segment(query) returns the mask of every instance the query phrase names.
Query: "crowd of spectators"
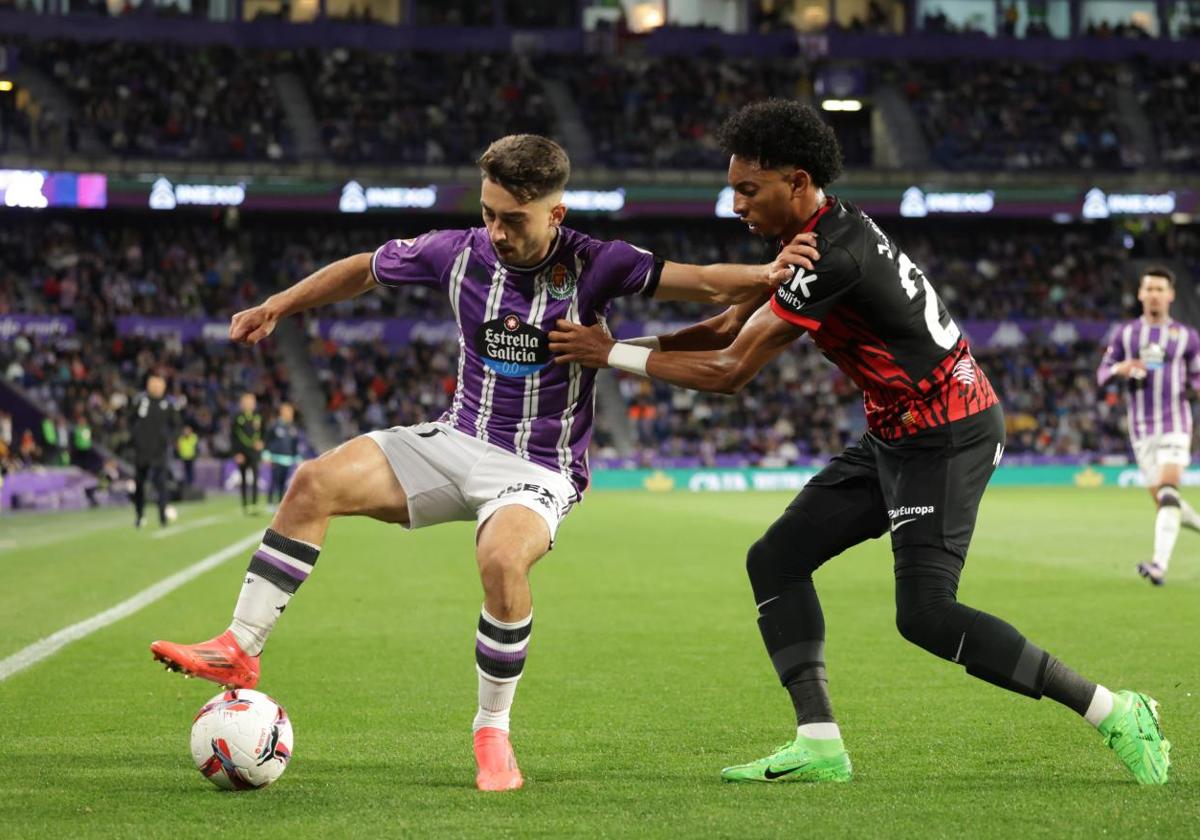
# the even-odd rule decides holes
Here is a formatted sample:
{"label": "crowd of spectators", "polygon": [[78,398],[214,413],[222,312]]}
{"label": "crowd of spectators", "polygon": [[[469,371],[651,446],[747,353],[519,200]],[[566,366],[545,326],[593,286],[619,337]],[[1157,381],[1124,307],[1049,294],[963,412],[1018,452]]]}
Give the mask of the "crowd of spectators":
{"label": "crowd of spectators", "polygon": [[289,394],[289,373],[270,341],[253,348],[218,342],[120,336],[111,328],[94,333],[80,333],[67,337],[43,338],[20,335],[0,348],[0,376],[20,389],[46,411],[52,422],[47,428],[20,429],[16,454],[20,462],[67,464],[79,453],[73,450],[77,429],[88,428],[87,443],[103,446],[114,455],[128,455],[132,401],[152,372],[164,376],[168,383],[168,397],[179,410],[181,423],[195,430],[200,439],[199,454],[223,457],[230,452],[233,420],[239,396],[247,390],[258,395],[258,410],[268,420]]}
{"label": "crowd of spectators", "polygon": [[934,236],[927,225],[894,223],[887,226],[916,264],[932,279],[949,308],[961,319],[1038,319],[1113,320],[1130,311],[1135,302],[1130,279],[1130,251],[1120,242],[1113,242],[1105,232],[1085,227],[1010,226],[1000,237],[991,226],[942,226]]}
{"label": "crowd of spectators", "polygon": [[14,452],[20,457],[22,435],[28,430],[32,446],[21,458],[56,464],[71,459],[67,442],[75,440],[74,429],[86,425],[90,439],[120,455],[128,441],[129,418],[125,409],[152,371],[166,376],[171,398],[181,409],[182,420],[201,436],[201,454],[223,455],[229,448],[230,423],[242,390],[254,390],[265,417],[288,395],[288,377],[271,343],[252,349],[200,340],[152,339],[119,334],[117,319],[128,315],[194,319],[223,318],[257,300],[263,287],[253,281],[249,263],[253,257],[241,234],[216,225],[157,220],[155,224],[71,216],[48,220],[28,216],[0,229],[0,314],[69,316],[75,323],[71,334],[50,339],[20,335],[0,343],[0,375],[32,396],[53,418],[54,429],[19,430]]}
{"label": "crowd of spectators", "polygon": [[1012,62],[917,62],[898,68],[904,91],[927,140],[934,162],[949,169],[984,170],[1092,169],[1111,170],[1134,168],[1143,162],[1126,128],[1120,123],[1117,102],[1118,74],[1125,71],[1111,64],[1077,63],[1059,66]]}
{"label": "crowd of spectators", "polygon": [[922,61],[846,68],[799,57],[744,58],[638,54],[529,57],[518,53],[460,54],[350,49],[245,50],[222,46],[184,47],[133,42],[21,41],[21,61],[38,68],[64,91],[72,109],[64,114],[37,102],[23,88],[0,98],[0,151],[77,150],[94,140],[115,154],[193,159],[286,161],[295,158],[295,143],[278,77],[294,76],[312,108],[320,154],[337,162],[397,165],[469,165],[493,138],[516,131],[568,136],[571,113],[553,108],[548,87],[562,84],[570,95],[598,165],[615,168],[720,169],[725,162],[714,135],[724,118],[743,103],[769,96],[822,100],[821,81],[826,72],[858,74],[865,111],[826,114],[838,135],[848,167],[870,166],[875,155],[870,94],[883,79],[903,89],[937,166],[955,170],[1135,169],[1146,162],[1118,106],[1118,90],[1126,83],[1138,91],[1164,163],[1174,168],[1195,168],[1199,72],[1195,63],[1007,62]]}
{"label": "crowd of spectators", "polygon": [[1139,98],[1154,133],[1163,163],[1169,168],[1194,171],[1200,167],[1200,61],[1187,64],[1148,65],[1143,68],[1143,86]]}
{"label": "crowd of spectators", "polygon": [[540,82],[525,58],[511,54],[441,54],[404,52],[376,53],[339,48],[327,51],[308,50],[293,55],[288,66],[298,74],[310,98],[326,152],[335,160],[352,163],[365,161],[395,164],[463,165],[472,163],[493,139],[508,133],[554,134],[554,120]]}
{"label": "crowd of spectators", "polygon": [[175,45],[155,45],[123,41],[84,43],[53,40],[23,42],[20,47],[21,62],[37,66],[66,92],[87,127],[109,151],[124,156],[195,159],[282,160],[290,157],[290,130],[273,78],[273,66],[278,56],[221,46],[181,48]]}
{"label": "crowd of spectators", "polygon": [[775,59],[756,61],[746,59],[714,61],[710,58],[678,56],[674,57],[591,57],[561,65],[559,69],[589,129],[598,163],[617,168],[641,167],[706,168],[723,165],[724,161],[714,135],[716,130],[727,115],[749,101],[775,96],[794,98],[810,87],[807,69],[802,61]]}
{"label": "crowd of spectators", "polygon": [[118,315],[143,315],[204,317],[229,314],[250,302],[257,294],[240,234],[213,223],[199,223],[194,219],[142,223],[99,217],[67,216],[49,219],[33,214],[18,216],[10,214],[0,230],[0,313],[55,314],[75,316],[83,333],[104,330]]}

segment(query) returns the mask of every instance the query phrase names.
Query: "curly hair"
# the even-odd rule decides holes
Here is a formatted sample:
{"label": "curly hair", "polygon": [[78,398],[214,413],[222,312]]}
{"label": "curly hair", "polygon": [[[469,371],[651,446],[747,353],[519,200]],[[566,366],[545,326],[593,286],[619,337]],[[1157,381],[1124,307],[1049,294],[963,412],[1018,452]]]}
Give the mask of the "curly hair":
{"label": "curly hair", "polygon": [[795,167],[807,171],[816,187],[824,187],[836,180],[842,170],[842,153],[835,134],[812,107],[794,100],[769,99],[744,106],[728,118],[719,130],[718,139],[725,153],[756,161],[764,168]]}
{"label": "curly hair", "polygon": [[570,163],[565,150],[556,142],[540,135],[519,134],[505,136],[493,142],[478,160],[482,176],[488,178],[506,189],[523,204],[563,190],[570,176]]}

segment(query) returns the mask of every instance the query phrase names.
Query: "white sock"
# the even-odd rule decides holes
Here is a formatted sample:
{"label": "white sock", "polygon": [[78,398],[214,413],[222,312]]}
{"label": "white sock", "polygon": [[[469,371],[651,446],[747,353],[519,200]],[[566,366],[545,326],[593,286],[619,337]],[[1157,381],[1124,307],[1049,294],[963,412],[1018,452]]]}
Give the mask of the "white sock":
{"label": "white sock", "polygon": [[824,723],[811,723],[798,726],[797,731],[797,736],[816,740],[833,740],[841,738],[840,731],[838,724],[834,722],[828,722]]}
{"label": "white sock", "polygon": [[1089,705],[1084,717],[1093,727],[1098,727],[1111,713],[1114,708],[1114,696],[1107,688],[1098,684]]}
{"label": "white sock", "polygon": [[285,537],[268,528],[261,543],[252,558],[234,612],[230,628],[240,647],[251,656],[259,655],[278,619],[299,587],[313,570],[320,550],[318,546]]}
{"label": "white sock", "polygon": [[490,615],[484,607],[481,612],[476,638],[476,667],[478,678],[478,707],[473,723],[473,731],[488,727],[500,729],[507,732],[510,726],[510,715],[517,685],[522,674],[531,630],[532,614],[515,622],[502,622]]}
{"label": "white sock", "polygon": [[1181,498],[1180,502],[1181,520],[1183,525],[1195,530],[1200,530],[1200,514],[1185,500]]}
{"label": "white sock", "polygon": [[1174,506],[1161,506],[1156,517],[1155,530],[1154,549],[1152,562],[1166,572],[1181,526],[1181,508]]}
{"label": "white sock", "polygon": [[477,668],[478,680],[478,703],[477,712],[473,721],[472,730],[477,731],[484,727],[496,728],[507,732],[510,728],[511,709],[520,677],[503,680],[494,679]]}

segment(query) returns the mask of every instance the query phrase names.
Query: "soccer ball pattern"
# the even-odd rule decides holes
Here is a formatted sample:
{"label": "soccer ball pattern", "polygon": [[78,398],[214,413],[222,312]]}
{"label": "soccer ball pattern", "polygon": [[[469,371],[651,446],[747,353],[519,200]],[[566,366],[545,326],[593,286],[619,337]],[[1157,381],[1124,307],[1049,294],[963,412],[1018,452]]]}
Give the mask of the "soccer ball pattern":
{"label": "soccer ball pattern", "polygon": [[191,752],[198,770],[218,787],[228,790],[246,790],[264,787],[282,776],[292,755],[293,735],[291,724],[284,709],[265,693],[247,689],[224,691],[210,700],[197,713],[191,732]]}

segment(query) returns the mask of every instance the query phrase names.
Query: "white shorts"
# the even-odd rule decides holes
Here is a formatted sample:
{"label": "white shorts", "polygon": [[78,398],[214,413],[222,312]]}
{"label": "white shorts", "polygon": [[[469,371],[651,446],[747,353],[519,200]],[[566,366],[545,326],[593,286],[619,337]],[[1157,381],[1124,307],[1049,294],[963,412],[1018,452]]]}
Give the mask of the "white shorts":
{"label": "white shorts", "polygon": [[1190,463],[1190,435],[1182,433],[1168,433],[1170,434],[1151,435],[1132,442],[1136,460],[1147,486],[1153,486],[1159,484],[1161,467],[1165,465],[1177,465],[1185,467]]}
{"label": "white shorts", "polygon": [[561,475],[459,431],[441,421],[406,427],[399,426],[366,433],[384,453],[407,496],[410,528],[419,528],[451,521],[477,521],[477,530],[501,507],[519,505],[538,513],[546,522],[552,547],[559,524],[569,511],[577,494],[574,485]]}

